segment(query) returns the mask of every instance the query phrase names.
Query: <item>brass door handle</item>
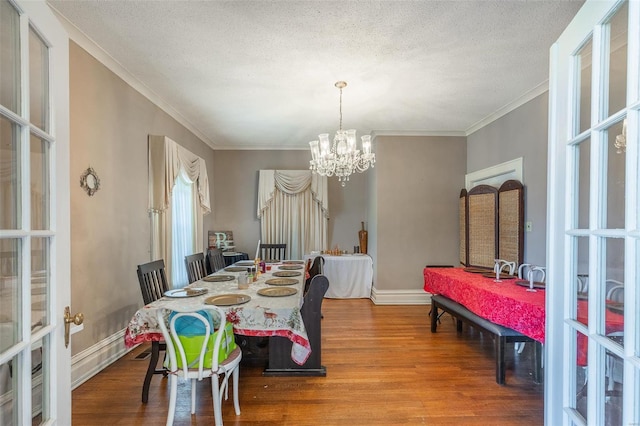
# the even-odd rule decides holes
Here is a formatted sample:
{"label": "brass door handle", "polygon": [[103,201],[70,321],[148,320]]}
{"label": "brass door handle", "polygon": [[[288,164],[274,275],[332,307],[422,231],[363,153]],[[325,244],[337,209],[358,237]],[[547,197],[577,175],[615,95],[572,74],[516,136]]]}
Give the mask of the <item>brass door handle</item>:
{"label": "brass door handle", "polygon": [[65,309],[64,315],[65,335],[65,347],[68,347],[69,344],[70,328],[71,323],[78,325],[82,324],[84,319],[84,315],[82,313],[78,313],[71,317],[69,305]]}

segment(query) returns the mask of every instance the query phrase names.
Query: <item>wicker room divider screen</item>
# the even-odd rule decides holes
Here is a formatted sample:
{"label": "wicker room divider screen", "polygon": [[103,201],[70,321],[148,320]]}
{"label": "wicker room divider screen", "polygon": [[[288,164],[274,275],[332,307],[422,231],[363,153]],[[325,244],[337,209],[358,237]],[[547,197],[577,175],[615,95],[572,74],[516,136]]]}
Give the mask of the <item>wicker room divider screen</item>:
{"label": "wicker room divider screen", "polygon": [[496,258],[514,262],[518,265],[523,262],[524,236],[524,188],[521,182],[514,180],[508,180],[502,184],[499,189],[488,185],[480,185],[471,189],[468,193],[463,189],[460,194],[460,263],[466,266],[486,268],[492,269]]}

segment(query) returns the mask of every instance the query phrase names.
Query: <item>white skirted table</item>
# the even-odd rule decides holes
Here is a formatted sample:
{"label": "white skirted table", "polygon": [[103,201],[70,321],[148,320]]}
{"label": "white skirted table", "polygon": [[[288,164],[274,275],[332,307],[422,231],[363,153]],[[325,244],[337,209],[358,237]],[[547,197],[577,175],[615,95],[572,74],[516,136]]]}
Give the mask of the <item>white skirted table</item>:
{"label": "white skirted table", "polygon": [[[326,255],[321,255],[325,260],[323,274],[329,279],[329,288],[325,295],[326,298],[370,298],[373,275],[373,264],[371,256],[360,254],[347,254],[338,256]],[[317,255],[306,255],[305,259],[313,259]]]}

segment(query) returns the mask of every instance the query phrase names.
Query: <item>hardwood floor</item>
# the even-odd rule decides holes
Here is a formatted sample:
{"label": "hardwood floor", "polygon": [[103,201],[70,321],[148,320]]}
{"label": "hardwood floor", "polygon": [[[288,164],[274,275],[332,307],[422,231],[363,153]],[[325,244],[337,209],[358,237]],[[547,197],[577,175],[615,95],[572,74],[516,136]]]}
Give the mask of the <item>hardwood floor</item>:
{"label": "hardwood floor", "polygon": [[[432,334],[429,327],[428,306],[377,306],[366,299],[326,299],[323,303],[323,335],[322,360],[327,369],[327,378],[261,377],[261,368],[241,366],[240,387],[241,416],[235,416],[231,399],[223,402],[223,418],[226,425],[537,425],[543,424],[543,385],[533,383],[531,358],[533,345],[528,344],[520,355],[510,346],[507,351],[507,386],[496,385],[492,338],[464,325],[463,334],[457,335],[452,318],[445,314],[436,334]],[[140,395],[148,360],[135,360],[146,347],[139,347],[73,391],[73,425],[158,425],[167,422],[168,380],[156,375],[152,381],[148,404],[141,404]],[[198,400],[195,416],[190,415],[190,385],[182,382],[179,389],[175,425],[212,425],[213,415],[209,381],[198,382]]]}

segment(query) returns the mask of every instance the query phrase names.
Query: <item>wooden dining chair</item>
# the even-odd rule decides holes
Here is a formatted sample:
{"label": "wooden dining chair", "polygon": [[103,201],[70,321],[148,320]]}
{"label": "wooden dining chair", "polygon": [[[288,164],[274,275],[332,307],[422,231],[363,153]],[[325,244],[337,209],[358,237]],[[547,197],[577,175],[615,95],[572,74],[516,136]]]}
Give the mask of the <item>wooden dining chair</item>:
{"label": "wooden dining chair", "polygon": [[185,257],[185,264],[187,272],[189,284],[201,279],[207,275],[207,270],[205,264],[204,253],[196,253]]}
{"label": "wooden dining chair", "polygon": [[265,260],[285,260],[286,253],[286,249],[287,245],[285,244],[260,244],[261,259]]}
{"label": "wooden dining chair", "polygon": [[[142,294],[144,304],[147,305],[163,297],[164,293],[169,290],[169,286],[166,276],[164,260],[158,260],[137,266],[137,274]],[[149,389],[152,377],[156,374],[162,374],[165,378],[168,371],[164,368],[157,368],[160,351],[166,351],[166,343],[163,341],[152,341],[151,353],[149,363],[143,384],[142,395],[142,402],[147,404]]]}
{"label": "wooden dining chair", "polygon": [[323,274],[323,271],[325,259],[321,256],[316,256],[308,270],[309,277],[305,279],[305,284],[304,293],[305,295],[308,291],[311,281],[316,275]]}
{"label": "wooden dining chair", "polygon": [[[229,375],[233,378],[233,401],[236,415],[240,415],[239,398],[239,365],[242,358],[242,352],[239,347],[235,347],[226,358],[219,356],[226,345],[233,341],[233,332],[229,338],[225,332],[226,314],[219,306],[206,306],[203,310],[195,312],[174,310],[170,317],[168,327],[165,321],[165,314],[162,309],[158,310],[157,319],[166,342],[175,342],[168,345],[167,351],[171,373],[170,378],[170,392],[169,406],[166,425],[172,425],[175,416],[178,382],[180,378],[191,380],[191,414],[195,414],[196,400],[196,380],[200,381],[204,378],[211,378],[211,387],[213,403],[215,426],[222,426],[222,398],[228,395]],[[219,326],[214,334],[214,324]]]}
{"label": "wooden dining chair", "polygon": [[225,268],[226,264],[222,250],[215,248],[210,248],[207,253],[207,258],[209,269],[209,273],[213,273]]}

